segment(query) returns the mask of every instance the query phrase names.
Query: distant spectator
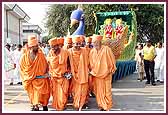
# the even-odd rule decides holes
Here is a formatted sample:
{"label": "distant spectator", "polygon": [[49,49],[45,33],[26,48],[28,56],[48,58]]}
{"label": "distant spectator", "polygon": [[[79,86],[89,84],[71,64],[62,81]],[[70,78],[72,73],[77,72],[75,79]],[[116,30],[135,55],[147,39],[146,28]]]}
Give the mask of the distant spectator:
{"label": "distant spectator", "polygon": [[155,47],[151,44],[151,40],[149,39],[147,39],[146,42],[146,44],[144,48],[143,49],[144,63],[145,71],[147,80],[146,84],[150,84],[150,82],[153,86],[157,85],[155,83],[154,72],[154,68],[155,64],[154,60],[157,54],[156,53]]}
{"label": "distant spectator", "polygon": [[139,55],[137,57],[137,61],[138,71],[139,77],[138,78],[141,82],[144,78],[144,68],[143,55],[143,44],[139,44],[138,49],[139,49],[138,52]]}
{"label": "distant spectator", "polygon": [[5,75],[4,80],[8,83],[9,81],[10,85],[13,85],[13,70],[15,69],[15,65],[13,60],[13,56],[12,58],[10,47],[11,48],[10,44],[7,43],[5,46],[4,51],[4,61]]}
{"label": "distant spectator", "polygon": [[47,56],[49,52],[49,50],[46,44],[44,42],[42,45],[42,49],[45,55]]}
{"label": "distant spectator", "polygon": [[164,62],[165,64],[164,59],[164,47],[163,49],[162,44],[163,43],[159,42],[158,41],[156,51],[157,55],[155,59],[155,69],[157,70],[156,74],[157,72],[157,81],[163,83],[164,81]]}
{"label": "distant spectator", "polygon": [[14,71],[14,82],[16,82],[18,84],[22,85],[22,83],[20,77],[20,73],[19,68],[20,70],[19,65],[20,59],[22,55],[22,45],[20,44],[16,47],[18,48],[14,51],[13,55],[14,59],[14,62],[16,67]]}

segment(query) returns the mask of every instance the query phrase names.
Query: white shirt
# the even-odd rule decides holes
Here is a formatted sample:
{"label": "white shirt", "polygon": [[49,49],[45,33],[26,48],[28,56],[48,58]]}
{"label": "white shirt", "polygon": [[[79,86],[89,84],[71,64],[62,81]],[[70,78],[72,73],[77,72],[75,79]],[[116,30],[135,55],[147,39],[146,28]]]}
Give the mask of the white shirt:
{"label": "white shirt", "polygon": [[49,52],[49,50],[46,46],[45,48],[43,47],[42,49],[45,55],[47,56]]}
{"label": "white shirt", "polygon": [[20,50],[19,52],[17,48],[13,53],[14,58],[14,62],[16,65],[17,68],[19,65],[20,59],[22,55],[22,52]]}
{"label": "white shirt", "polygon": [[164,48],[156,48],[156,51],[157,55],[155,59],[155,66],[156,70],[158,67],[159,69],[161,65],[165,63],[164,60]]}
{"label": "white shirt", "polygon": [[4,54],[5,68],[6,70],[10,70],[10,69],[14,68],[14,63],[12,54],[6,47],[4,50]]}

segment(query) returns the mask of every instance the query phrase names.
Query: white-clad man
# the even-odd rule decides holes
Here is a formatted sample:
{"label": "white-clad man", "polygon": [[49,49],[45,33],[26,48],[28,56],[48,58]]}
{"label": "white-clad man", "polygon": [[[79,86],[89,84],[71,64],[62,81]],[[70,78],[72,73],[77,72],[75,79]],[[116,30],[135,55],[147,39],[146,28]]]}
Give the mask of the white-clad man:
{"label": "white-clad man", "polygon": [[159,42],[158,41],[156,51],[157,55],[155,59],[155,68],[157,71],[157,81],[163,83],[164,81],[164,62],[165,64],[164,59],[164,47],[163,49],[162,44],[163,43]]}

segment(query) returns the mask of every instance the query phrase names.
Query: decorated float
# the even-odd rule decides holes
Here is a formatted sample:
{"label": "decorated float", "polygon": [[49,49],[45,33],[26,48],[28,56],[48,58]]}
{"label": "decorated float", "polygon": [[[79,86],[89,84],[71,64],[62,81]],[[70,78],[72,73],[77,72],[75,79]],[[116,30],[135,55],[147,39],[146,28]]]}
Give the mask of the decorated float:
{"label": "decorated float", "polygon": [[[117,66],[117,70],[113,76],[113,81],[120,79],[127,76],[135,71],[136,67],[136,62],[132,59],[134,58],[136,41],[137,33],[137,27],[136,16],[134,11],[122,11],[118,12],[98,12],[94,14],[96,25],[95,34],[98,34],[103,36],[102,44],[109,46],[114,54],[117,61],[116,66]],[[73,11],[71,15],[71,27],[77,23],[79,23],[79,25],[75,32],[71,35],[84,35],[85,24],[84,21],[84,16],[82,8],[79,7],[78,9]]]}

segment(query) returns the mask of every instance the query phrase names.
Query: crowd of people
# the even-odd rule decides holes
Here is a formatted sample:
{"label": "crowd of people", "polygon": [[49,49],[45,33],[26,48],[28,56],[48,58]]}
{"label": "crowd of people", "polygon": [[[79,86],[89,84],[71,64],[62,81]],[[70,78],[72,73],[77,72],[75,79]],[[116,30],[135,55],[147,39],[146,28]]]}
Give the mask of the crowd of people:
{"label": "crowd of people", "polygon": [[[20,45],[22,44],[15,45],[17,44],[13,44],[7,43],[5,46],[4,51],[5,71],[6,69],[5,76],[6,74],[5,81],[5,82],[11,84],[9,85],[18,84],[22,85],[22,83],[20,77],[19,67],[19,63],[21,56],[22,55],[25,48],[26,46],[27,48],[27,44],[25,44],[25,46]],[[43,51],[43,52],[47,57],[48,52],[49,54],[49,49],[48,44],[42,43],[39,42],[39,46]]]}
{"label": "crowd of people", "polygon": [[98,109],[102,111],[109,111],[112,106],[112,94],[111,90],[112,76],[116,70],[116,63],[115,58],[110,48],[107,46],[102,45],[101,41],[104,36],[98,35],[94,35],[89,37],[81,36],[77,36],[62,38],[53,38],[48,41],[50,48],[48,49],[45,45],[41,46],[38,42],[37,36],[28,36],[28,43],[21,49],[22,45],[18,45],[18,48],[13,52],[17,53],[10,53],[10,45],[6,43],[5,54],[5,65],[9,65],[5,69],[5,74],[9,74],[11,80],[9,85],[12,85],[14,81],[12,71],[18,70],[17,71],[18,84],[22,84],[24,88],[27,92],[30,102],[32,105],[32,111],[39,111],[39,104],[43,105],[43,111],[48,111],[48,105],[50,97],[52,97],[52,107],[59,111],[63,111],[66,107],[69,99],[71,97],[74,109],[80,111],[84,108],[88,107],[89,96],[94,94],[96,98]]}
{"label": "crowd of people", "polygon": [[[84,108],[88,108],[88,101],[90,96],[95,96],[97,101],[98,109],[102,111],[109,111],[112,106],[112,94],[111,90],[112,86],[112,76],[116,70],[116,61],[111,49],[107,46],[102,45],[101,41],[103,36],[98,35],[94,35],[89,37],[81,36],[77,36],[62,38],[53,38],[48,41],[48,44],[42,43],[38,43],[38,38],[35,36],[28,36],[28,42],[23,47],[19,44],[16,49],[16,45],[11,46],[7,43],[4,49],[5,71],[5,81],[9,81],[9,84],[12,85],[15,83],[22,85],[27,92],[30,102],[32,105],[32,111],[39,111],[39,104],[43,105],[43,111],[48,111],[48,106],[50,97],[52,97],[52,107],[59,111],[65,110],[69,99],[72,99],[74,109],[80,111]],[[147,78],[146,84],[151,84],[155,86],[155,77],[157,82],[164,83],[164,50],[163,46],[161,42],[158,43],[156,48],[153,46],[149,38],[144,46],[142,43],[138,44],[136,51],[135,60],[137,61],[138,79],[141,81]]]}
{"label": "crowd of people", "polygon": [[6,82],[9,83],[11,85],[13,85],[14,83],[21,84],[22,86],[21,78],[20,80],[19,64],[20,58],[22,54],[21,49],[22,49],[22,45],[19,44],[18,46],[14,45],[10,45],[8,42],[5,46],[4,51],[4,62],[5,74],[4,72],[5,78],[4,76],[5,80],[5,84]]}
{"label": "crowd of people", "polygon": [[[148,40],[147,38],[146,43],[144,46],[142,43],[138,44],[138,46],[136,48],[135,60],[137,61],[137,65],[138,75],[138,80],[142,81],[143,80],[146,78],[147,79],[146,84],[150,84],[150,83],[154,86],[156,85],[155,81],[162,83],[164,83],[164,63],[165,65],[164,58],[164,48],[162,42],[158,42],[156,46],[154,46],[153,47],[152,42],[149,38]],[[147,75],[146,76],[146,77],[143,76]]]}

